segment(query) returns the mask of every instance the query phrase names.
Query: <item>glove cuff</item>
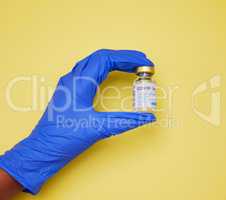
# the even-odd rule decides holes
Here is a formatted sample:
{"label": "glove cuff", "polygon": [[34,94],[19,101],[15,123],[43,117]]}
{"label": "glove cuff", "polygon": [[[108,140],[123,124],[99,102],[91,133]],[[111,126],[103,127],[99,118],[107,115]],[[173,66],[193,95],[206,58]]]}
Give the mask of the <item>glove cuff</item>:
{"label": "glove cuff", "polygon": [[15,156],[15,152],[11,151],[9,151],[4,154],[5,155],[0,156],[0,168],[2,169],[12,177],[23,187],[23,191],[27,193],[33,194],[33,195],[37,194],[40,190],[42,184],[40,183],[34,183],[34,179],[30,176],[25,175],[20,169],[21,167],[23,168],[22,162],[20,158],[21,157]]}

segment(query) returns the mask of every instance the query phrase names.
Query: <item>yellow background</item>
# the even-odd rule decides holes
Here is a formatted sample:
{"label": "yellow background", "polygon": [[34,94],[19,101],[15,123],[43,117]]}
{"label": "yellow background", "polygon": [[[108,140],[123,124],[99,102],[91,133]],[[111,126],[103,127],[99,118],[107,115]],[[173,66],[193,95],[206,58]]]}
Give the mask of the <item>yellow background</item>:
{"label": "yellow background", "polygon": [[[165,110],[156,114],[159,119],[165,119],[170,113],[175,119],[178,124],[170,128],[162,124],[149,125],[129,132],[123,135],[105,140],[95,145],[82,155],[77,158],[47,183],[35,200],[64,200],[68,199],[103,200],[127,199],[134,200],[140,199],[145,200],[226,200],[226,146],[225,107],[224,103],[226,66],[225,56],[226,48],[226,3],[222,0],[191,0],[187,1],[175,0],[114,0],[110,1],[98,0],[89,1],[85,0],[40,0],[36,1],[25,0],[1,1],[0,14],[0,63],[1,69],[0,78],[1,96],[0,100],[1,120],[0,152],[2,153],[23,138],[28,135],[40,117],[43,111],[23,112],[15,112],[8,106],[5,96],[7,84],[14,78],[22,75],[29,76],[33,75],[44,76],[46,80],[42,85],[46,87],[55,85],[59,76],[69,71],[75,62],[98,48],[127,49],[135,49],[143,51],[158,65],[156,77],[159,86],[164,88],[177,86],[170,109],[168,109],[169,99],[159,99],[159,106]],[[199,118],[192,109],[191,99],[193,90],[200,84],[217,74],[221,79],[221,86],[215,90],[221,93],[221,122],[219,126],[215,126]],[[31,85],[23,83],[17,86],[13,91],[13,101],[21,105],[31,105]],[[131,85],[135,76],[114,72],[104,84],[102,89],[112,84],[120,89]],[[199,98],[200,109],[208,113],[211,91]],[[107,109],[121,109],[121,99],[105,99]],[[27,200],[33,198],[26,194],[21,194],[16,200]],[[122,92],[124,98],[131,95],[130,89]],[[113,98],[112,91],[107,91],[105,96]],[[96,106],[100,110],[106,110],[100,103]]]}

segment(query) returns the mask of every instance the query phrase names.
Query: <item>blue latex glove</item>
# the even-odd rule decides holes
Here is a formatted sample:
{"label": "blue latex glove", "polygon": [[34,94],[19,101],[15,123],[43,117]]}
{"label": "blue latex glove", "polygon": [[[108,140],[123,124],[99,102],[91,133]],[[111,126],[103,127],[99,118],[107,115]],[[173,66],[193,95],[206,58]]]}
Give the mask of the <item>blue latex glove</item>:
{"label": "blue latex glove", "polygon": [[[99,84],[107,78],[108,73],[115,70],[127,72],[134,72],[137,66],[153,66],[153,63],[141,52],[129,50],[99,50],[77,63],[71,72],[61,77],[58,84],[55,92],[44,114],[38,124],[32,132],[31,135],[19,143],[9,151],[0,157],[0,167],[10,174],[13,177],[23,186],[25,191],[35,194],[38,193],[42,185],[53,175],[73,159],[93,144],[100,140],[113,135],[116,135],[144,124],[155,121],[154,115],[149,113],[107,112],[96,112],[93,108],[93,101]],[[64,122],[68,120],[66,124]]]}

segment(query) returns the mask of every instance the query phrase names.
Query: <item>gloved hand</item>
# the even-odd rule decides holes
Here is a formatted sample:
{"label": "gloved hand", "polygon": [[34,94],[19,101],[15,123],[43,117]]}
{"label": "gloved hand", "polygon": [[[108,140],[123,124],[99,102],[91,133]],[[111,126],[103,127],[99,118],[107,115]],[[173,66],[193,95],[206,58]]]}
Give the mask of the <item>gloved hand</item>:
{"label": "gloved hand", "polygon": [[93,101],[99,84],[107,78],[108,73],[115,70],[127,72],[134,72],[136,67],[145,65],[148,66],[153,66],[153,63],[141,52],[129,50],[99,50],[84,59],[78,62],[71,72],[61,77],[58,84],[55,92],[44,114],[37,125],[32,132],[31,135],[19,143],[9,151],[0,157],[0,167],[7,172],[19,182],[23,186],[25,191],[34,194],[38,193],[42,185],[46,181],[69,162],[93,144],[100,140],[110,136],[119,134],[147,123],[155,121],[155,116],[149,113],[119,112],[96,112],[93,107]]}

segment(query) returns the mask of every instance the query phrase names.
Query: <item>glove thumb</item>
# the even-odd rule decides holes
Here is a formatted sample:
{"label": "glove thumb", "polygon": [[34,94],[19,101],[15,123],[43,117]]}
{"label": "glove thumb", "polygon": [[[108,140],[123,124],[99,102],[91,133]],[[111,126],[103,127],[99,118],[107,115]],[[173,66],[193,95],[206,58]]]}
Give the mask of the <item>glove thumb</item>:
{"label": "glove thumb", "polygon": [[125,112],[101,112],[103,113],[98,113],[101,114],[103,118],[104,116],[104,122],[102,125],[102,131],[103,137],[108,137],[113,135],[117,135],[124,132],[152,122],[156,121],[156,117],[151,113],[145,113]]}

